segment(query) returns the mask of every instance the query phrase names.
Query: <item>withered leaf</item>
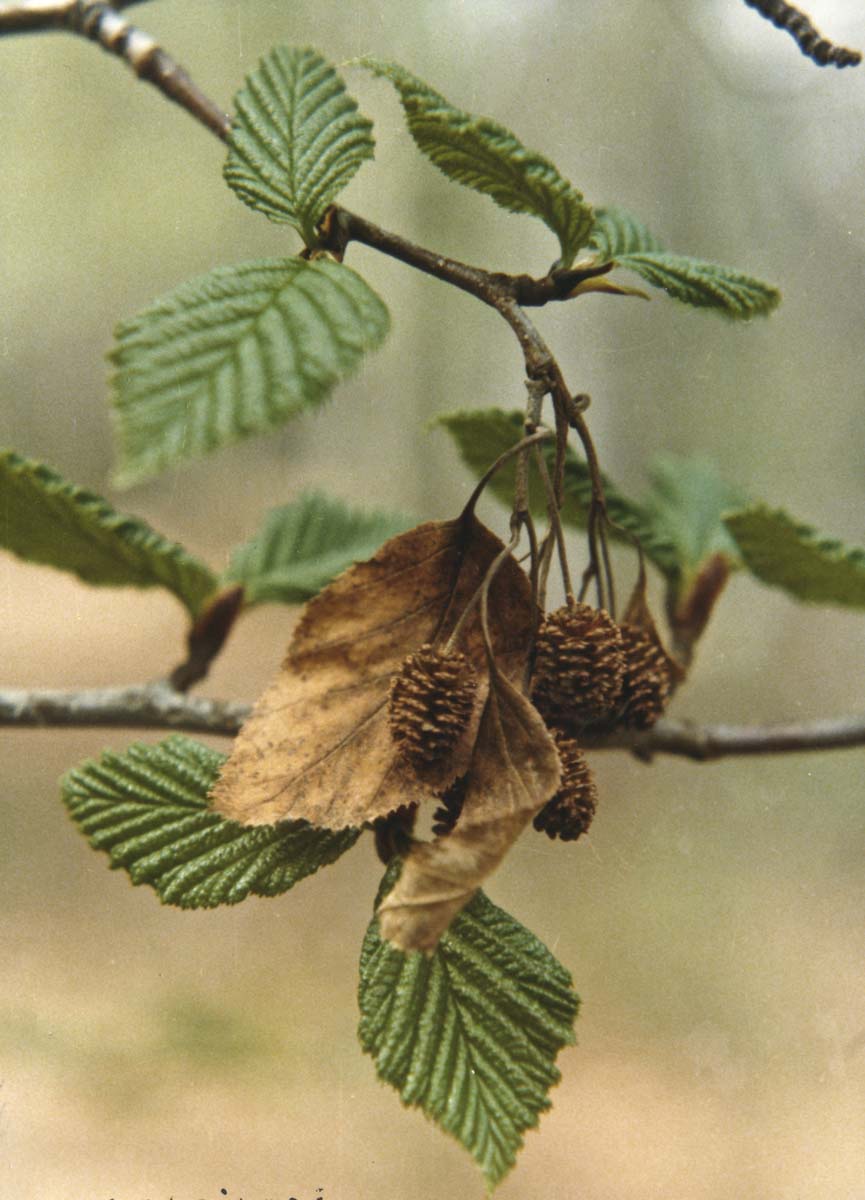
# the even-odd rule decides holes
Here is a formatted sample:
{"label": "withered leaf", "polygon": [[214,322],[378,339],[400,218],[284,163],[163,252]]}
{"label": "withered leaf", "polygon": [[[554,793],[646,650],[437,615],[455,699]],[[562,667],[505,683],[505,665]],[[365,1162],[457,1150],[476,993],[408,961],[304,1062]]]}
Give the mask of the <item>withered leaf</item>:
{"label": "withered leaf", "polygon": [[[427,642],[447,638],[503,545],[468,509],[455,521],[426,523],[388,541],[370,560],[350,568],[307,604],[279,675],[260,699],[239,736],[213,793],[214,808],[225,816],[247,824],[267,824],[290,818],[333,830],[360,826],[406,805],[430,798],[466,769],[486,692],[487,663],[477,608],[465,625],[457,646],[470,658],[482,681],[474,717],[452,756],[422,772],[406,764],[396,751],[387,719],[388,684],[406,656]],[[520,675],[528,652],[534,616],[528,579],[510,556],[498,570],[489,592],[489,623],[497,662],[504,674]]]}
{"label": "withered leaf", "polygon": [[484,879],[495,869],[531,819],[556,791],[560,782],[560,764],[556,747],[537,709],[506,679],[494,674],[471,761],[462,812],[454,831],[431,842],[416,844],[406,858],[399,881],[378,908],[382,936],[403,951],[432,950],[455,916],[471,899]]}
{"label": "withered leaf", "polygon": [[647,635],[663,652],[672,681],[677,685],[686,678],[686,671],[680,662],[667,651],[648,604],[644,578],[639,578],[632,592],[622,619],[623,624],[634,626]]}

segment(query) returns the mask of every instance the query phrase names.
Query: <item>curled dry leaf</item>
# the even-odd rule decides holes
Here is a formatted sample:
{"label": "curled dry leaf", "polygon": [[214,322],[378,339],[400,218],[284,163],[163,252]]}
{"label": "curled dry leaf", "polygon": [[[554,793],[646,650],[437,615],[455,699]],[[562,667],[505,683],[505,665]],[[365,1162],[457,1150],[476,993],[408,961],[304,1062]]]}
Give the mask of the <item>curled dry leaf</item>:
{"label": "curled dry leaf", "polygon": [[382,936],[403,951],[431,951],[459,911],[469,902],[484,879],[497,867],[517,837],[560,786],[560,764],[556,746],[536,708],[505,678],[497,674],[491,678],[489,691],[471,761],[461,815],[454,831],[429,843],[417,843],[406,858],[399,881],[378,908]]}
{"label": "curled dry leaf", "polygon": [[[267,824],[290,818],[333,830],[360,826],[399,808],[434,796],[467,768],[487,688],[488,668],[477,608],[463,628],[458,645],[476,669],[480,682],[475,714],[451,755],[425,768],[410,765],[397,752],[389,726],[387,708],[389,684],[407,655],[426,643],[446,640],[503,545],[468,509],[455,521],[426,523],[388,541],[373,558],[350,568],[307,604],[279,675],[261,698],[239,736],[213,793],[215,810],[244,824]],[[508,556],[497,573],[489,591],[489,620],[496,660],[502,673],[516,677],[522,672],[531,638],[534,616],[528,580],[516,562]]]}

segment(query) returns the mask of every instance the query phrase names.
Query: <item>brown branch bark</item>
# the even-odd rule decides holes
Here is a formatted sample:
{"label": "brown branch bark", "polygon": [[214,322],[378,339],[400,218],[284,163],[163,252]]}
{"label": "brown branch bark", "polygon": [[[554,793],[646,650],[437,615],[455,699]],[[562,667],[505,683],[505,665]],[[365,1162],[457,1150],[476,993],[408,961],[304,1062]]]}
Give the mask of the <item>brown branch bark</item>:
{"label": "brown branch bark", "polygon": [[[252,708],[243,702],[202,699],[179,692],[165,682],[73,691],[0,689],[0,726],[27,728],[113,727],[181,731],[234,737]],[[821,751],[865,746],[865,714],[797,723],[772,725],[698,725],[664,718],[652,730],[583,737],[580,742],[586,750],[627,750],[646,760],[662,753],[703,762],[729,757]]]}

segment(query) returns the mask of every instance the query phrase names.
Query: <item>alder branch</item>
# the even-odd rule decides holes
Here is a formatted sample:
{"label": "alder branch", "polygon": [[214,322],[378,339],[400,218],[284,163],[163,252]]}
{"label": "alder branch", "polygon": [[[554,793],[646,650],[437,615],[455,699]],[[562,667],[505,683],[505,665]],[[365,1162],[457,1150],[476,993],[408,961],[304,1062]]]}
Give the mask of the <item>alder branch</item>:
{"label": "alder branch", "polygon": [[705,762],[733,756],[747,756],[819,751],[865,746],[865,716],[852,715],[797,723],[747,726],[719,724],[702,726],[686,721],[662,719],[652,729],[644,731],[628,731],[595,737],[581,736],[581,745],[588,750],[627,749],[644,761],[649,761],[658,753]]}
{"label": "alder branch", "polygon": [[[18,3],[0,3],[0,35],[19,33],[39,32],[62,29],[66,27],[70,11],[76,0],[23,0]],[[111,6],[116,10],[122,10],[149,0],[115,0]]]}
{"label": "alder branch", "polygon": [[158,729],[235,736],[250,711],[250,705],[238,702],[219,701],[190,696],[177,690],[163,680],[154,683],[73,691],[49,690],[0,690],[0,725],[26,727],[113,727]]}
{"label": "alder branch", "polygon": [[[117,727],[180,731],[234,737],[252,709],[246,703],[191,697],[163,682],[73,691],[0,689],[0,726],[30,728]],[[650,730],[581,737],[581,744],[587,750],[628,750],[646,761],[661,753],[704,762],[729,757],[819,751],[865,746],[865,716],[856,716],[774,725],[699,725],[665,718]]]}
{"label": "alder branch", "polygon": [[230,125],[229,117],[197,87],[187,72],[151,36],[133,26],[121,16],[119,10],[142,2],[142,0],[117,0],[112,5],[98,0],[65,0],[59,3],[46,0],[32,0],[16,4],[0,4],[0,37],[10,34],[56,31],[68,31],[85,37],[126,61],[138,77],[154,85],[167,97],[182,107],[219,138],[226,138]]}

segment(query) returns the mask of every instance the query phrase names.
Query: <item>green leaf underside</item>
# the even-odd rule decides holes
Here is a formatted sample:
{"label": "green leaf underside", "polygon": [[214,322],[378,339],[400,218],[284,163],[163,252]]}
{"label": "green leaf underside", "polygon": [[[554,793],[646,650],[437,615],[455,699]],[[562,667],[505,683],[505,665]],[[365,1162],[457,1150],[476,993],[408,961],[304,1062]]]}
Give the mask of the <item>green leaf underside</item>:
{"label": "green leaf underside", "polygon": [[657,534],[674,547],[679,577],[687,581],[712,554],[722,554],[732,568],[739,565],[739,555],[736,545],[724,526],[723,514],[741,506],[748,501],[741,489],[726,482],[711,461],[706,459],[662,455],[654,459],[649,469],[650,485],[644,504],[647,519]]}
{"label": "green leaf underside", "polygon": [[251,541],[235,550],[226,577],[227,582],[243,582],[247,603],[276,602],[293,604],[302,602],[316,594],[336,576],[353,563],[367,559],[389,538],[413,525],[411,519],[393,514],[352,509],[337,500],[313,492],[304,494],[295,502],[272,510],[266,517],[261,530]]}
{"label": "green leaf underside", "polygon": [[[513,1167],[525,1130],[536,1127],[540,1114],[550,1106],[548,1092],[561,1078],[554,1060],[561,1049],[574,1041],[573,1025],[580,1004],[569,974],[537,938],[479,892],[451,926],[432,955],[402,953],[380,938],[377,918],[369,925],[360,959],[360,1039],[364,1050],[374,1058],[379,1078],[397,1088],[405,1105],[418,1107],[465,1146],[480,1165],[490,1189]],[[394,871],[385,878],[393,883]]]}
{"label": "green leaf underside", "polygon": [[113,353],[116,420],[121,449],[120,481],[127,484],[156,473],[161,469],[257,433],[276,428],[290,418],[321,403],[335,383],[356,369],[364,353],[380,345],[390,324],[385,305],[361,278],[346,266],[324,258],[313,261],[291,258],[259,261],[218,269],[184,284],[120,327]]}
{"label": "green leaf underside", "polygon": [[660,251],[664,248],[660,242],[641,221],[625,210],[610,206],[596,209],[591,233],[590,246],[597,250],[602,261],[617,259],[622,255],[646,252]]}
{"label": "green leaf underside", "polygon": [[274,48],[246,78],[245,84],[235,97],[236,114],[228,138],[229,151],[223,173],[228,184],[247,205],[266,214],[273,221],[293,224],[309,244],[315,244],[314,228],[329,205],[374,151],[371,122],[361,114],[337,73],[314,49],[282,47]]}
{"label": "green leaf underside", "polygon": [[[480,477],[495,459],[523,436],[523,415],[519,412],[492,408],[440,415],[435,422],[445,427],[456,443],[463,461],[476,477]],[[665,533],[655,528],[643,506],[625,496],[608,478],[603,477],[608,513],[616,524],[638,537],[648,558],[668,577],[678,573],[679,563],[676,549]],[[591,497],[591,478],[586,464],[569,446],[565,466],[565,502],[560,516],[566,525],[585,528]],[[508,507],[514,502],[515,467],[512,461],[496,473],[487,490]],[[531,509],[541,519],[547,511],[543,488],[534,466],[530,466]],[[632,546],[630,539],[614,527],[609,530],[612,536]],[[544,451],[548,467],[552,467],[554,452],[552,445],[547,445]]]}
{"label": "green leaf underside", "polygon": [[142,520],[116,512],[105,499],[65,480],[45,464],[23,458],[11,451],[0,451],[0,544],[26,561],[48,565],[71,573],[90,585],[105,586],[164,587],[178,597],[193,617],[218,585],[213,573],[179,545],[164,538]]}
{"label": "green leaf underside", "polygon": [[449,179],[487,195],[508,211],[538,216],[559,239],[562,266],[570,266],[578,250],[588,242],[592,226],[592,208],[548,159],[525,148],[511,132],[489,118],[477,117],[454,106],[427,84],[397,64],[364,57],[361,64],[392,83],[400,95],[409,131],[418,147]]}
{"label": "green leaf underside", "polygon": [[106,752],[99,761],[87,761],[67,774],[62,781],[63,800],[78,827],[95,849],[108,851],[112,868],[125,868],[134,884],[150,884],[164,903],[184,908],[207,908],[239,902],[249,895],[274,896],[289,890],[298,881],[339,857],[355,843],[360,831],[352,829],[336,832],[316,829],[304,822],[284,822],[271,826],[247,827],[225,819],[210,809],[207,798],[226,756],[186,737],[175,735],[155,745],[132,744],[125,753]]}
{"label": "green leaf underside", "polygon": [[865,548],[848,546],[837,540],[825,537],[810,526],[798,522],[782,511],[757,506],[727,516],[724,523],[738,545],[746,568],[762,582],[782,589],[800,601],[865,608]]}
{"label": "green leaf underside", "polygon": [[738,271],[691,257],[668,253],[643,223],[626,211],[615,207],[596,210],[590,243],[598,252],[601,261],[613,260],[618,266],[635,272],[650,284],[665,291],[669,296],[691,306],[715,309],[729,318],[746,320],[759,315],[766,315],[776,308],[782,298],[777,288]]}

